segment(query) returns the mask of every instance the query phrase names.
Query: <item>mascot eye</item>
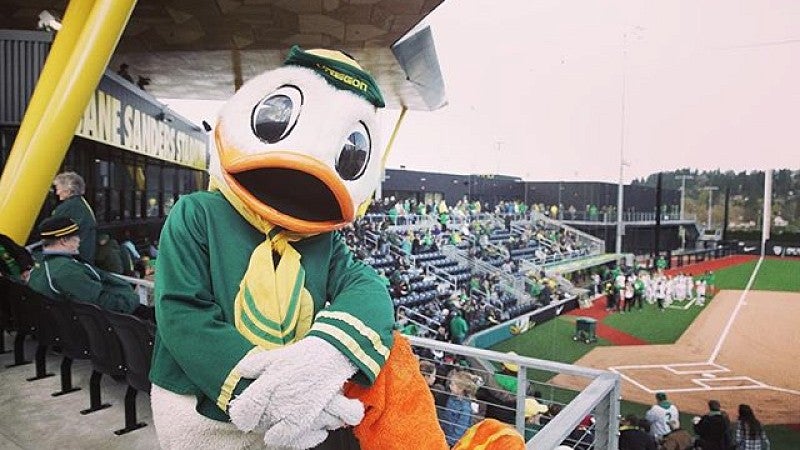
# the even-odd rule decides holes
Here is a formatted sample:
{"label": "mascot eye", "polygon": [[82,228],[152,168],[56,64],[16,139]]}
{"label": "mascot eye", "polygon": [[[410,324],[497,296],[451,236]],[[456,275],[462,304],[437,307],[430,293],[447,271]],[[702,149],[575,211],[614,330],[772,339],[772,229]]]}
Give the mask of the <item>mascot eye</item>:
{"label": "mascot eye", "polygon": [[371,142],[368,129],[364,123],[360,122],[349,134],[343,144],[335,163],[336,170],[343,179],[348,180],[355,180],[362,176],[365,170],[371,154]]}
{"label": "mascot eye", "polygon": [[255,107],[252,114],[252,130],[257,137],[266,143],[273,144],[283,139],[291,133],[298,119],[303,101],[303,94],[296,86],[284,85],[268,95],[260,102]]}

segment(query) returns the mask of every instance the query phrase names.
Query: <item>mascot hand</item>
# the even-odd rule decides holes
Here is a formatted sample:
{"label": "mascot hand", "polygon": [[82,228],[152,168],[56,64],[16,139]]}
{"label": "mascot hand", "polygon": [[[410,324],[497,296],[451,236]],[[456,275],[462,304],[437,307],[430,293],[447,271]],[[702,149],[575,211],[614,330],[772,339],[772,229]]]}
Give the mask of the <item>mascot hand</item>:
{"label": "mascot hand", "polygon": [[327,438],[328,432],[345,426],[353,426],[360,423],[364,415],[364,408],[362,403],[357,400],[350,399],[338,393],[325,408],[322,412],[311,424],[299,429],[284,422],[277,423],[265,433],[264,442],[269,448],[276,447],[287,450],[296,450],[307,449],[318,446]]}
{"label": "mascot hand", "polygon": [[318,419],[334,397],[341,392],[343,385],[358,369],[333,346],[321,338],[308,337],[286,347],[252,354],[244,358],[237,364],[236,369],[244,377],[256,380],[231,402],[229,411],[232,422],[242,431],[267,430],[266,438],[273,435],[296,437],[308,430],[311,423]]}

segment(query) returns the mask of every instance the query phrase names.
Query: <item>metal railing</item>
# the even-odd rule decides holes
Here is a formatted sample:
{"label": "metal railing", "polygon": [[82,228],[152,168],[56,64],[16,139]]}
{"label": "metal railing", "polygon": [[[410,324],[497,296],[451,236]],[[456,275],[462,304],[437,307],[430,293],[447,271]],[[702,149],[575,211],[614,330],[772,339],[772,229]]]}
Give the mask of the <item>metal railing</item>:
{"label": "metal railing", "polygon": [[442,253],[455,260],[460,264],[468,265],[472,270],[472,274],[476,273],[486,275],[494,275],[498,276],[502,290],[518,300],[518,302],[523,301],[529,297],[525,291],[521,290],[516,287],[516,278],[512,275],[503,272],[498,268],[484,261],[477,258],[470,258],[461,253],[463,252],[454,246],[443,246]]}
{"label": "metal railing", "polygon": [[154,293],[154,282],[149,280],[113,273],[111,274],[135,286],[134,289],[138,296],[142,305],[153,306],[154,302],[153,291]]}
{"label": "metal railing", "polygon": [[[573,213],[567,212],[559,212],[557,219],[561,221],[591,222],[612,223],[617,221],[617,217],[616,212],[604,212],[600,211],[595,214],[591,214],[585,211],[577,211]],[[623,222],[654,222],[656,218],[656,211],[624,211],[623,216]],[[696,221],[696,214],[685,214],[682,219],[679,212],[672,212],[661,214],[662,221]]]}
{"label": "metal railing", "polygon": [[437,327],[441,324],[435,320],[403,305],[397,307],[397,312],[403,312],[407,321],[415,325],[420,329],[421,329],[430,336],[436,336],[437,331],[429,326],[428,324],[432,324]]}
{"label": "metal railing", "polygon": [[[465,370],[479,381],[479,397],[467,399],[479,405],[478,412],[473,414],[472,421],[476,422],[491,415],[490,410],[505,412],[504,416],[513,417],[513,426],[526,438],[526,449],[553,449],[563,444],[573,447],[580,442],[581,448],[592,449],[617,449],[618,429],[620,378],[618,374],[584,367],[447,343],[408,335],[410,342],[422,359],[430,361],[436,365],[439,381],[447,377],[444,373],[453,370]],[[534,370],[585,378],[588,386],[569,399],[537,398],[538,403],[550,405],[547,412],[539,416],[526,416],[525,405],[534,386],[538,389],[545,385],[557,387],[548,382],[536,382],[528,378],[529,372]],[[504,363],[517,365],[516,392],[504,391],[494,380],[496,368]],[[487,396],[480,394],[481,388],[490,398],[495,394],[506,392],[512,396],[512,401],[502,403],[486,401]],[[465,361],[468,365],[447,362],[442,358],[424,356],[440,352]],[[561,412],[551,416],[548,411],[555,411],[557,404]],[[435,391],[434,394],[455,395],[445,391]],[[587,426],[586,419],[590,415],[594,422]],[[546,419],[546,424],[540,425]]]}
{"label": "metal railing", "polygon": [[538,220],[550,225],[556,227],[566,230],[579,237],[579,243],[590,247],[590,254],[597,254],[605,252],[605,242],[601,239],[597,237],[561,222],[556,221],[537,212],[532,212],[530,215],[530,221],[535,223]]}

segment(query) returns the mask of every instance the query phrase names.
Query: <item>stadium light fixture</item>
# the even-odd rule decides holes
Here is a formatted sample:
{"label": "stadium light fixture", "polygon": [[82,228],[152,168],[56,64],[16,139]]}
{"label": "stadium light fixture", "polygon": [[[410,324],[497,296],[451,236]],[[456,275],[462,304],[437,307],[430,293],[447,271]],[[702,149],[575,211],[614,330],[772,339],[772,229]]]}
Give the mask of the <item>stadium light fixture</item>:
{"label": "stadium light fixture", "polygon": [[712,207],[713,191],[720,189],[716,186],[707,186],[702,189],[708,191],[708,206],[707,219],[706,230],[711,230],[712,214]]}
{"label": "stadium light fixture", "polygon": [[618,187],[617,206],[617,219],[615,247],[615,251],[618,255],[622,253],[622,238],[624,234],[623,212],[624,200],[624,196],[623,192],[624,188],[623,180],[624,172],[624,166],[627,164],[624,158],[625,130],[626,76],[628,45],[631,39],[638,40],[642,39],[642,32],[645,28],[638,26],[634,26],[629,29],[624,31],[622,37],[622,67],[621,100],[620,151],[620,170]]}

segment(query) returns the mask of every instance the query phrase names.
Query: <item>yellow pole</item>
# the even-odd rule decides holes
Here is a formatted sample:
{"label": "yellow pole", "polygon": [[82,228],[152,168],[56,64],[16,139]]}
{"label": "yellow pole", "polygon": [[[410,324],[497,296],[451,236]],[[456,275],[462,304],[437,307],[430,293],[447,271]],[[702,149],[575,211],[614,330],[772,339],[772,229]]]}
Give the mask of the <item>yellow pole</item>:
{"label": "yellow pole", "polygon": [[382,168],[385,168],[388,158],[393,146],[396,137],[398,133],[403,120],[408,108],[404,105],[401,110],[400,114],[398,118],[395,126],[385,149],[382,160]]}
{"label": "yellow pole", "polygon": [[[408,109],[405,105],[402,105],[401,111],[382,157],[381,166],[381,171],[385,168],[388,158],[393,146],[396,136],[398,135],[401,124]],[[363,217],[373,200],[374,192],[368,199],[359,206],[355,216],[359,217]]]}
{"label": "yellow pole", "polygon": [[57,34],[26,110],[25,115],[13,144],[9,159],[4,167],[4,175],[0,180],[0,203],[4,202],[8,195],[14,194],[5,187],[15,184],[17,178],[22,175],[19,166],[22,162],[31,138],[35,134],[41,118],[53,94],[55,87],[63,72],[69,58],[72,53],[95,0],[70,0],[62,22],[62,29]]}
{"label": "yellow pole", "polygon": [[[97,86],[135,5],[135,0],[95,0],[84,26],[62,71],[49,96],[49,102],[38,112],[41,118],[26,116],[24,122],[39,123],[34,130],[26,130],[31,135],[27,148],[19,148],[15,142],[10,159],[19,158],[11,166],[7,166],[0,181],[0,231],[21,244],[26,240],[54,177],[66,153],[80,119],[93,92]],[[69,23],[64,23],[60,32],[64,32]]]}

